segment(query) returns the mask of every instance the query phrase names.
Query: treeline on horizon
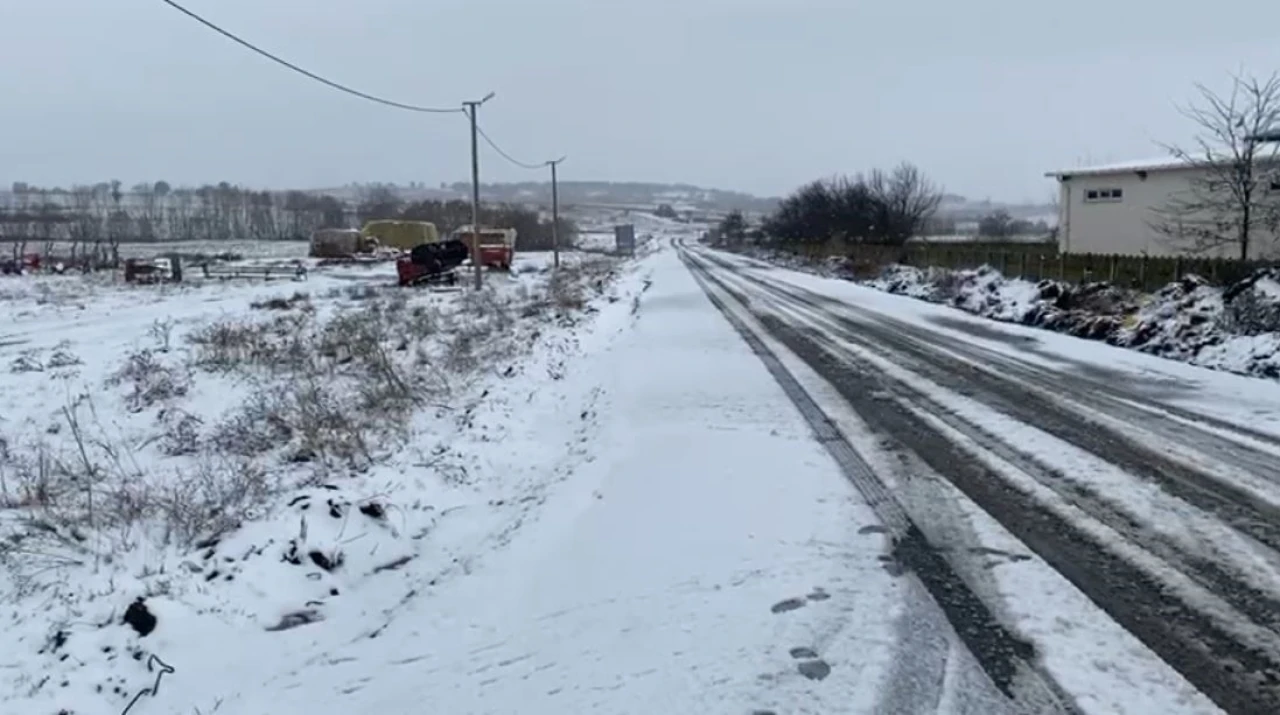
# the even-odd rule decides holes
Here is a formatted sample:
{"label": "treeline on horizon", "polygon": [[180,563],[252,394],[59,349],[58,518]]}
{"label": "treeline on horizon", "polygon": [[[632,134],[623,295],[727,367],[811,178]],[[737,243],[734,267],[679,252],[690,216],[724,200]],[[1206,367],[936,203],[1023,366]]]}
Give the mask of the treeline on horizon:
{"label": "treeline on horizon", "polygon": [[[119,180],[71,187],[38,187],[16,181],[6,206],[0,206],[0,241],[13,244],[17,253],[25,252],[27,244],[64,243],[114,247],[123,243],[244,240],[257,241],[307,240],[317,228],[357,227],[374,218],[433,221],[445,233],[471,222],[471,203],[460,200],[405,201],[386,184],[359,188],[354,202],[345,202],[331,195],[297,191],[276,192],[244,188],[224,182],[196,187],[176,187],[164,181],[140,183],[126,189]],[[481,224],[516,228],[522,249],[539,250],[551,247],[551,221],[538,210],[515,205],[490,203],[481,206]],[[577,231],[572,222],[561,218],[561,241],[567,245]]]}

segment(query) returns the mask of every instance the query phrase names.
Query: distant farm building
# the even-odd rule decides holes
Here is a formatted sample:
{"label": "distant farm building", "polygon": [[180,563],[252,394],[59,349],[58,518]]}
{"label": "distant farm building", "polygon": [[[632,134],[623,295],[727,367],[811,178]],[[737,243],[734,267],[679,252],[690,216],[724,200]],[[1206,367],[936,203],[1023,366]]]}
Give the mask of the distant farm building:
{"label": "distant farm building", "polygon": [[[1159,212],[1180,196],[1185,197],[1212,169],[1203,164],[1197,165],[1171,156],[1158,159],[1061,170],[1045,174],[1059,181],[1059,244],[1062,252],[1164,256],[1186,255],[1190,237],[1169,236],[1157,230],[1158,224],[1172,225]],[[1280,248],[1274,235],[1256,226],[1251,233],[1250,258],[1272,258]],[[1238,258],[1238,245],[1226,245],[1196,254],[1203,257]],[[1258,192],[1276,192],[1280,202],[1280,180],[1272,178],[1261,181]]]}

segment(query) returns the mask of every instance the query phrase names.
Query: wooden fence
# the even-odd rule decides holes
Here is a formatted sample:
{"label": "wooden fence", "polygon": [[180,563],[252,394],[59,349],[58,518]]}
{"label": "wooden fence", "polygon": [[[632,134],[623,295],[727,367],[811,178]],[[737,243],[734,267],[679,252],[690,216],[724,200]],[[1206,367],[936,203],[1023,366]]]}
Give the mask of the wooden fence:
{"label": "wooden fence", "polygon": [[813,259],[841,256],[849,259],[856,274],[871,276],[888,264],[897,263],[924,268],[972,269],[988,265],[1000,271],[1003,275],[1036,281],[1046,279],[1077,283],[1102,281],[1151,293],[1185,276],[1194,274],[1214,284],[1227,285],[1246,277],[1259,268],[1276,265],[1276,261],[1244,261],[1229,259],[1106,254],[1060,254],[1056,244],[1038,243],[966,243],[910,244],[899,247],[833,242],[804,245],[799,252]]}

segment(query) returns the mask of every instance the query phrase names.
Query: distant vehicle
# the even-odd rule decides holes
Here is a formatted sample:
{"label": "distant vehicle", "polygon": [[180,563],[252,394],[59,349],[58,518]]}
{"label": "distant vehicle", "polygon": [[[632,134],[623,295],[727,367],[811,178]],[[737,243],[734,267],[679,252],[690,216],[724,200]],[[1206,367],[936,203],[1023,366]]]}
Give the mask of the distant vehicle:
{"label": "distant vehicle", "polygon": [[22,256],[11,259],[0,261],[0,273],[7,275],[20,275],[27,272],[38,272],[41,267],[41,258],[39,254],[27,254]]}
{"label": "distant vehicle", "polygon": [[422,221],[377,220],[366,223],[361,232],[368,239],[376,240],[378,246],[409,251],[422,244],[435,243],[440,242],[440,235],[435,223]]}
{"label": "distant vehicle", "polygon": [[182,282],[182,262],[175,256],[171,257],[137,258],[126,259],[124,265],[124,280],[130,283]]}
{"label": "distant vehicle", "polygon": [[420,244],[398,259],[396,264],[399,284],[405,286],[422,284],[433,285],[453,285],[458,282],[457,269],[468,258],[469,249],[462,241],[454,239],[437,242]]}
{"label": "distant vehicle", "polygon": [[[517,236],[517,231],[512,228],[489,228],[481,227],[479,231],[479,251],[481,265],[506,270],[510,269],[514,255]],[[474,232],[471,226],[467,225],[459,228],[453,232],[452,237],[463,242],[470,249],[472,245]]]}

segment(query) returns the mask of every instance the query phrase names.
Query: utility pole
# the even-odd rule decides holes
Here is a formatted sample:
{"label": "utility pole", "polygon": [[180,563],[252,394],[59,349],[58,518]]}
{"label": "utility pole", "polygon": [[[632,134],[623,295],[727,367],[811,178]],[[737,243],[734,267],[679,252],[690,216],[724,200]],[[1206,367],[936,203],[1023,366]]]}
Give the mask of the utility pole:
{"label": "utility pole", "polygon": [[552,207],[553,220],[552,227],[553,259],[553,269],[558,270],[560,265],[559,246],[559,224],[557,167],[563,161],[568,157],[563,156],[558,159],[546,162],[551,169]]}
{"label": "utility pole", "polygon": [[483,277],[480,248],[479,203],[479,164],[477,134],[477,111],[479,107],[494,97],[495,93],[490,91],[482,100],[462,102],[470,118],[472,173],[472,211],[471,260],[473,265],[474,279],[474,287],[477,292],[483,288]]}

